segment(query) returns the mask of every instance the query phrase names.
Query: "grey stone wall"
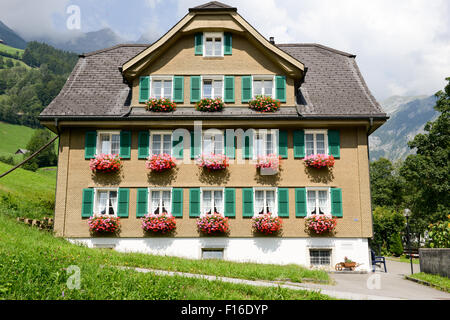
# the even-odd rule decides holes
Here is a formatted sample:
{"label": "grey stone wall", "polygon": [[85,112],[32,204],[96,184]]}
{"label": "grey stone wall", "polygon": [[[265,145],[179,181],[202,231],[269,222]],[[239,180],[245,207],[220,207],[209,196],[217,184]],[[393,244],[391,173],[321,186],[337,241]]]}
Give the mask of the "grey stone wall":
{"label": "grey stone wall", "polygon": [[450,248],[438,249],[426,249],[422,248],[419,249],[420,263],[420,268],[421,272],[443,276],[450,278]]}

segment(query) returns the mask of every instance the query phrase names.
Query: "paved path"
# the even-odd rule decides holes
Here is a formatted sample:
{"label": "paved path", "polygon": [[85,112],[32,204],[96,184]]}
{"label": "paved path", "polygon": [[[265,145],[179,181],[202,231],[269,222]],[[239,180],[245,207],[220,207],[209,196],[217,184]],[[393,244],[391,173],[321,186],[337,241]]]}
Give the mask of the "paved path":
{"label": "paved path", "polygon": [[[374,273],[362,274],[340,274],[336,273],[330,274],[335,283],[334,285],[325,285],[302,283],[280,282],[259,280],[257,281],[215,276],[211,276],[178,272],[174,272],[137,268],[133,269],[137,271],[146,273],[150,272],[161,275],[176,276],[180,276],[192,278],[200,278],[212,281],[220,281],[233,283],[267,287],[281,287],[289,289],[298,290],[320,291],[322,293],[340,299],[363,300],[398,300],[402,299],[413,300],[450,300],[450,294],[404,279],[404,275],[410,275],[410,264],[406,263],[391,261],[387,261],[387,267],[388,273],[378,270]],[[414,272],[419,272],[419,265],[413,265]]]}

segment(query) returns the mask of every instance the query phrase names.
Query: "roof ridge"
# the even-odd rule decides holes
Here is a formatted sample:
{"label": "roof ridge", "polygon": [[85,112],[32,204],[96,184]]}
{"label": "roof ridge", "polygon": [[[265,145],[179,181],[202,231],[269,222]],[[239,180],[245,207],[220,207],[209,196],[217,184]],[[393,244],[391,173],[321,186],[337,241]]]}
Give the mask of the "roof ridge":
{"label": "roof ridge", "polygon": [[126,43],[122,44],[118,44],[114,46],[98,50],[86,53],[83,53],[78,56],[81,57],[86,57],[91,56],[109,51],[122,47],[147,47],[151,45],[149,44],[145,44],[127,43],[129,44]]}
{"label": "roof ridge", "polygon": [[237,11],[237,8],[228,5],[217,1],[210,1],[210,2],[191,8],[189,8],[189,12],[196,11],[219,10],[228,10]]}
{"label": "roof ridge", "polygon": [[326,50],[331,51],[331,52],[346,56],[351,58],[355,58],[357,56],[354,54],[352,54],[339,50],[323,45],[315,43],[292,43],[290,44],[276,44],[277,46],[284,47],[317,47]]}

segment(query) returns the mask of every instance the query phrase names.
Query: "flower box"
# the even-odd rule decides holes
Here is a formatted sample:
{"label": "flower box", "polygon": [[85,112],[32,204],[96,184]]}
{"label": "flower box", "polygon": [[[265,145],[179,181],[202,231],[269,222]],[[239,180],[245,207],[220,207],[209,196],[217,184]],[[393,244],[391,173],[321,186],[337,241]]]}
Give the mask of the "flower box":
{"label": "flower box", "polygon": [[175,167],[176,167],[176,162],[175,164],[176,159],[168,154],[159,154],[157,155],[153,155],[149,157],[148,158],[146,162],[146,168],[154,172],[163,172],[171,169]]}
{"label": "flower box", "polygon": [[100,173],[114,173],[120,171],[122,164],[121,160],[118,154],[99,154],[101,155],[96,155],[95,158],[91,159],[90,162],[90,168],[93,172]]}
{"label": "flower box", "polygon": [[196,160],[196,163],[199,167],[207,169],[211,171],[225,170],[229,165],[229,158],[226,156],[222,154],[210,154],[206,155],[202,154],[203,155],[198,156]]}
{"label": "flower box", "polygon": [[210,214],[197,219],[197,223],[198,231],[204,234],[210,235],[225,234],[229,232],[229,223],[227,218],[218,213]]}
{"label": "flower box", "polygon": [[146,215],[145,217],[141,219],[141,226],[144,231],[151,233],[155,233],[166,234],[172,232],[176,227],[176,219],[170,213],[164,213],[159,215],[151,214]]}
{"label": "flower box", "polygon": [[335,162],[334,156],[330,155],[321,154],[317,154],[315,155],[310,155],[305,157],[304,160],[306,166],[308,167],[320,169],[321,168],[327,167],[329,168],[334,166]]}
{"label": "flower box", "polygon": [[337,218],[327,215],[313,215],[305,219],[305,221],[306,227],[312,232],[317,234],[321,234],[330,233],[333,231],[336,226],[337,222]]}
{"label": "flower box", "polygon": [[160,112],[172,112],[176,110],[176,103],[172,100],[168,98],[150,98],[146,103],[146,109],[147,111]]}
{"label": "flower box", "polygon": [[222,111],[224,107],[224,103],[221,98],[212,99],[208,98],[204,98],[197,102],[195,105],[196,110],[204,112],[218,112]]}
{"label": "flower box", "polygon": [[282,219],[276,216],[272,216],[271,212],[263,215],[252,218],[252,227],[253,231],[267,235],[271,235],[276,234],[280,232],[282,228]]}
{"label": "flower box", "polygon": [[274,171],[278,171],[281,163],[281,156],[279,156],[275,154],[269,154],[271,155],[263,156],[258,156],[257,160],[256,161],[256,168],[259,169],[270,169]]}
{"label": "flower box", "polygon": [[279,110],[281,105],[281,102],[268,96],[255,96],[257,97],[253,100],[249,101],[249,108],[256,111],[265,113],[268,112],[275,112]]}
{"label": "flower box", "polygon": [[93,216],[89,218],[88,223],[90,231],[94,233],[105,234],[113,234],[119,231],[120,229],[120,222],[119,218],[114,216],[105,215],[103,216]]}

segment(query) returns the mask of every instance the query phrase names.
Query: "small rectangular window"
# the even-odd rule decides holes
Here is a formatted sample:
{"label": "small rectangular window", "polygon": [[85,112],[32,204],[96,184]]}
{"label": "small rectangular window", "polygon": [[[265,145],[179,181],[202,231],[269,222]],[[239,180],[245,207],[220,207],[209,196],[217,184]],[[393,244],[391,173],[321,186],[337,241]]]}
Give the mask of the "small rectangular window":
{"label": "small rectangular window", "polygon": [[210,214],[218,213],[222,215],[224,214],[224,199],[223,193],[224,193],[222,189],[219,190],[215,189],[202,189],[202,193],[201,214],[202,216]]}
{"label": "small rectangular window", "polygon": [[260,96],[266,96],[273,97],[274,85],[273,76],[254,76],[253,79],[253,97]]}
{"label": "small rectangular window", "polygon": [[213,33],[205,33],[204,36],[204,56],[207,57],[219,57],[223,56],[223,33],[217,33],[211,32]]}
{"label": "small rectangular window", "polygon": [[152,155],[163,154],[167,154],[171,155],[172,145],[172,133],[170,132],[155,132],[151,131],[150,139],[151,153]]}
{"label": "small rectangular window", "polygon": [[97,215],[110,215],[115,216],[117,212],[117,197],[118,193],[117,189],[107,190],[96,189],[96,193],[95,197],[96,199],[95,208],[96,208],[94,213]]}
{"label": "small rectangular window", "polygon": [[305,133],[305,138],[306,154],[307,156],[311,155],[320,154],[327,154],[328,152],[327,131],[325,130],[306,130]]}
{"label": "small rectangular window", "polygon": [[330,193],[328,188],[324,189],[315,189],[307,188],[307,209],[308,215],[323,214],[330,214],[331,210],[330,199]]}
{"label": "small rectangular window", "polygon": [[202,93],[203,91],[202,97],[205,98],[215,99],[216,98],[223,98],[223,92],[224,88],[223,83],[223,77],[218,77],[210,78],[205,77],[203,78]]}
{"label": "small rectangular window", "polygon": [[202,249],[202,259],[212,259],[223,260],[224,258],[224,249]]}
{"label": "small rectangular window", "polygon": [[224,137],[223,133],[215,134],[208,133],[204,133],[203,135],[202,142],[202,153],[206,155],[211,154],[224,154]]}
{"label": "small rectangular window", "polygon": [[165,213],[171,213],[171,189],[151,189],[149,193],[150,198],[149,205],[150,206],[149,211],[151,213],[157,215]]}
{"label": "small rectangular window", "polygon": [[152,77],[151,90],[151,96],[154,98],[167,98],[171,99],[172,97],[172,79],[164,79],[156,77]]}
{"label": "small rectangular window", "polygon": [[253,158],[256,159],[261,156],[265,156],[273,154],[278,154],[278,145],[276,137],[277,137],[275,130],[257,130],[254,135],[254,149],[253,147],[254,153]]}
{"label": "small rectangular window", "polygon": [[276,189],[254,189],[254,212],[255,216],[270,213],[273,215],[277,215],[276,196]]}
{"label": "small rectangular window", "polygon": [[120,150],[120,132],[99,132],[98,136],[97,153],[98,154],[119,154]]}
{"label": "small rectangular window", "polygon": [[330,266],[331,264],[331,250],[315,250],[311,249],[310,252],[310,264],[313,266]]}

